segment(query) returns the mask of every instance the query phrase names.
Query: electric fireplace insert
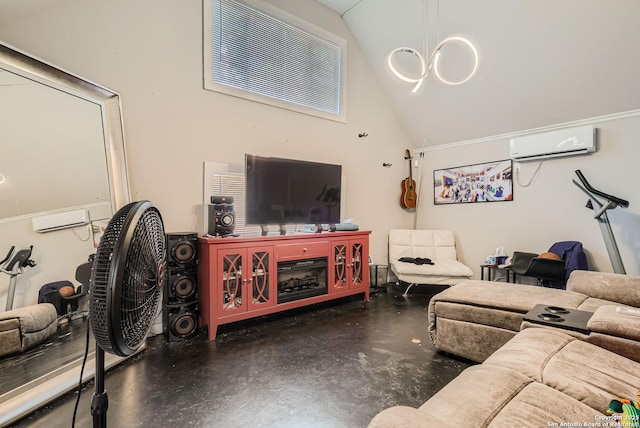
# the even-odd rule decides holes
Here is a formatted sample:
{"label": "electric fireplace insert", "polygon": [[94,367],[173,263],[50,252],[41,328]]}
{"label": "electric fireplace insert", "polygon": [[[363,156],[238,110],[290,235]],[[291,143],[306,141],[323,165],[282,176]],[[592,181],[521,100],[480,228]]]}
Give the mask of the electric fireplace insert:
{"label": "electric fireplace insert", "polygon": [[282,262],[278,263],[277,276],[277,302],[278,304],[307,298],[320,295],[327,294],[328,290],[327,283],[327,269],[328,263],[326,257],[320,258]]}

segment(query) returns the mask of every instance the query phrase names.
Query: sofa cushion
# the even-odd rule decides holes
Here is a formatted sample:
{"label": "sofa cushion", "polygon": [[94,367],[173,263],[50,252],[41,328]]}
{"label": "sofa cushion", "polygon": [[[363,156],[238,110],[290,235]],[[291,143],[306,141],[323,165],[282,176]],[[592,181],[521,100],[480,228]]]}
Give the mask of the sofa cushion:
{"label": "sofa cushion", "polygon": [[517,312],[524,314],[538,304],[547,303],[568,308],[576,308],[588,298],[584,294],[562,290],[527,285],[476,280],[468,280],[442,292],[434,296],[430,303],[433,304],[439,301],[455,302],[473,306],[502,309]]}
{"label": "sofa cushion", "polygon": [[[432,426],[486,426],[504,406],[524,389],[528,385],[532,383],[531,379],[515,371],[503,368],[481,365],[468,368],[418,409],[431,414],[439,414],[445,424]],[[460,408],[460,403],[464,403],[464,409]],[[455,419],[460,422],[454,424]]]}
{"label": "sofa cushion", "polygon": [[424,257],[432,259],[433,261],[450,260],[457,260],[455,241],[455,237],[452,231],[446,230],[422,230],[401,229],[390,231],[389,242],[390,253],[389,258],[394,261],[402,257]]}
{"label": "sofa cushion", "polygon": [[627,315],[617,312],[617,308],[623,305],[605,305],[596,309],[593,315],[588,322],[588,327],[590,331],[595,332],[612,335],[613,336],[625,338],[636,341],[640,341],[640,316]]}
{"label": "sofa cushion", "polygon": [[640,342],[633,340],[612,336],[608,334],[596,333],[591,333],[590,335],[586,336],[585,341],[634,361],[640,362]]}
{"label": "sofa cushion", "polygon": [[432,427],[457,426],[470,428],[477,427],[511,428],[521,426],[547,426],[548,422],[573,420],[582,421],[586,420],[593,421],[596,412],[586,405],[545,385],[537,383],[523,374],[507,368],[483,364],[468,368],[418,409],[399,406],[387,409],[378,414],[370,423],[369,428]]}
{"label": "sofa cushion", "polygon": [[574,308],[582,311],[593,312],[601,306],[610,305],[614,305],[617,303],[614,301],[591,297],[587,297],[579,306]]}
{"label": "sofa cushion", "polygon": [[611,400],[617,397],[634,397],[640,386],[640,364],[609,351],[579,340],[556,329],[542,328],[527,328],[519,333],[485,361],[484,365],[493,365],[514,370],[537,382],[542,383],[587,405],[601,413],[605,412]]}
{"label": "sofa cushion", "polygon": [[516,335],[516,331],[508,329],[494,327],[489,325],[473,324],[466,322],[444,318],[438,318],[438,334],[431,337],[435,341],[434,345],[438,350],[451,353],[476,362],[481,362],[498,349],[505,343]]}
{"label": "sofa cushion", "polygon": [[515,370],[536,381],[541,381],[543,368],[549,358],[570,343],[573,339],[572,337],[555,329],[539,328],[528,328],[523,330],[515,336],[489,357],[485,361],[486,364],[491,364]]}
{"label": "sofa cushion", "polygon": [[11,310],[6,312],[0,313],[0,320],[19,320],[20,328],[24,333],[36,332],[46,328],[51,322],[57,320],[57,313],[54,306],[48,303],[44,303]]}
{"label": "sofa cushion", "polygon": [[18,319],[10,319],[6,320],[0,320],[0,356],[2,356],[18,352],[22,349],[22,346]]}
{"label": "sofa cushion", "polygon": [[546,303],[575,309],[588,298],[583,294],[562,290],[515,284],[476,280],[467,280],[434,296],[429,302],[428,327],[432,340],[437,347],[437,335],[438,323],[441,318],[447,318],[477,324],[492,326],[517,332],[520,328],[524,314],[537,304]]}
{"label": "sofa cushion", "polygon": [[573,271],[567,283],[567,289],[590,296],[594,298],[617,302],[623,304],[635,307],[640,307],[640,276],[619,274],[602,272],[584,271]]}
{"label": "sofa cushion", "polygon": [[422,276],[426,275],[433,276],[455,276],[467,279],[472,275],[471,269],[456,260],[435,260],[433,265],[425,264],[419,265],[414,263],[398,261],[399,262],[394,263],[395,273],[404,276],[413,276],[418,275]]}
{"label": "sofa cushion", "polygon": [[469,305],[459,302],[439,301],[435,301],[433,307],[433,311],[437,316],[437,327],[440,328],[441,321],[445,319],[449,319],[510,330],[515,332],[519,331],[523,318],[524,312],[499,308],[492,308],[483,306]]}
{"label": "sofa cushion", "polygon": [[[407,412],[403,409],[387,409],[377,415],[372,421],[368,428],[413,426],[419,427],[460,426],[470,427],[483,426],[492,419],[497,412],[527,385],[533,383],[531,379],[514,371],[502,368],[480,365],[468,368],[419,408],[422,415],[422,419],[412,412]],[[399,423],[405,414],[411,419],[411,423],[421,422],[420,424],[408,425]]]}
{"label": "sofa cushion", "polygon": [[537,427],[562,426],[597,426],[598,422],[605,418],[604,411],[596,410],[573,398],[543,384],[534,382],[528,385],[500,409],[491,422],[486,425],[478,425],[474,424],[464,426],[485,426],[492,428]]}
{"label": "sofa cushion", "polygon": [[588,327],[591,333],[582,340],[586,341],[640,363],[640,317],[617,313],[616,308],[623,305],[605,305],[596,309],[588,323]]}
{"label": "sofa cushion", "polygon": [[57,313],[55,307],[49,303],[44,303],[11,310],[0,314],[0,356],[13,353],[27,350],[41,343],[54,333],[57,329]]}

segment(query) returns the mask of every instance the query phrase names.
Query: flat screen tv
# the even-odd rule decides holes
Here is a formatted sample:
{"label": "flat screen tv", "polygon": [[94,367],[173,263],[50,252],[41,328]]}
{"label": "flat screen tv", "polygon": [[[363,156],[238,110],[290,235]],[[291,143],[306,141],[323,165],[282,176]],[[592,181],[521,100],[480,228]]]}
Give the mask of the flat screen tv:
{"label": "flat screen tv", "polygon": [[260,225],[279,224],[334,224],[340,222],[340,207],[342,167],[338,165],[279,158],[254,156],[247,154],[245,158],[246,190],[246,223]]}

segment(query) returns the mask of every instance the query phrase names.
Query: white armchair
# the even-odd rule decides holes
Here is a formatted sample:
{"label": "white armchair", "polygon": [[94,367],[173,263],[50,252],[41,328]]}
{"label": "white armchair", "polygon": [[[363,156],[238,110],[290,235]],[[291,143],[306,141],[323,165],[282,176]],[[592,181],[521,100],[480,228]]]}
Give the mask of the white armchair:
{"label": "white armchair", "polygon": [[[410,284],[404,294],[406,295],[413,285],[420,284],[454,285],[471,277],[473,273],[469,267],[458,261],[454,235],[452,231],[444,230],[423,230],[395,229],[390,231],[389,238],[389,260],[391,270],[400,280]],[[434,264],[421,264],[399,261],[400,258],[418,259],[418,262],[423,261],[419,259],[430,259]]]}

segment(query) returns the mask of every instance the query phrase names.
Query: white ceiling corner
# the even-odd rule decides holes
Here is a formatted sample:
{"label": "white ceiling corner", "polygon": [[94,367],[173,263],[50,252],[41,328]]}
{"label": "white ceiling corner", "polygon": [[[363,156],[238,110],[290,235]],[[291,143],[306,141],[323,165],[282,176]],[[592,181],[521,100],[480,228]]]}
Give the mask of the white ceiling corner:
{"label": "white ceiling corner", "polygon": [[349,11],[362,2],[367,0],[317,0],[335,11],[340,15],[342,15],[346,12]]}

